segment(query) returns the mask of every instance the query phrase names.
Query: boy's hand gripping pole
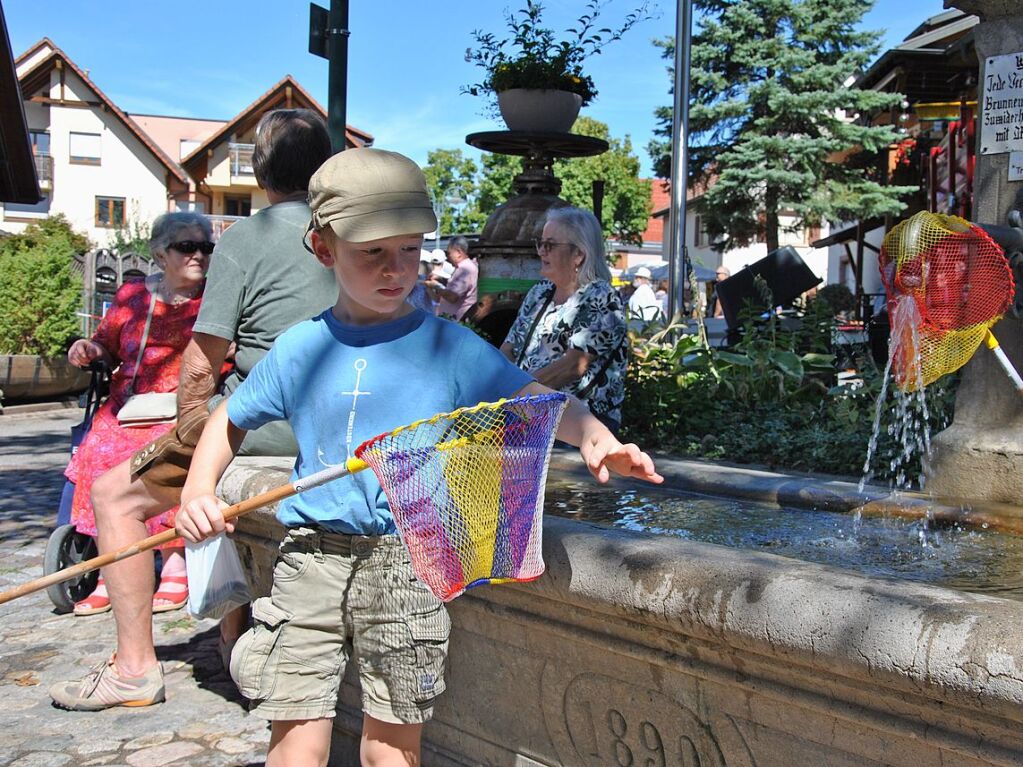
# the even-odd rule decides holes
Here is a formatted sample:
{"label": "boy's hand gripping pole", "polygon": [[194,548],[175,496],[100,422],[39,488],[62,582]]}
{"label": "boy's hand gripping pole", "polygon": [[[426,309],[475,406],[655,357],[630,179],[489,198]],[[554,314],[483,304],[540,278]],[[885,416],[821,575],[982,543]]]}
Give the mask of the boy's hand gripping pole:
{"label": "boy's hand gripping pole", "polygon": [[[98,556],[46,576],[28,582],[0,594],[0,605],[20,597],[79,576],[149,550],[178,538],[176,531],[167,530],[110,553]],[[224,521],[230,520],[262,507],[326,483],[368,468],[368,464],[358,458],[350,458],[345,463],[337,465],[248,499],[223,510]]]}

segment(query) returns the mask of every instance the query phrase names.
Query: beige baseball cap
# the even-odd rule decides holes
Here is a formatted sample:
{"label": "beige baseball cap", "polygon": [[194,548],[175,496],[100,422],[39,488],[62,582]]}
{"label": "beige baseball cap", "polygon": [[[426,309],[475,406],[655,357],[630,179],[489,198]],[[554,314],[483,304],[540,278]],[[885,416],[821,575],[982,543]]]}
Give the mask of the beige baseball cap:
{"label": "beige baseball cap", "polygon": [[340,239],[352,242],[362,242],[400,235],[424,233],[435,230],[438,224],[428,191],[424,174],[415,162],[399,153],[373,148],[348,149],[332,156],[313,175],[309,184],[309,203],[312,210],[312,226],[319,229],[329,225]]}

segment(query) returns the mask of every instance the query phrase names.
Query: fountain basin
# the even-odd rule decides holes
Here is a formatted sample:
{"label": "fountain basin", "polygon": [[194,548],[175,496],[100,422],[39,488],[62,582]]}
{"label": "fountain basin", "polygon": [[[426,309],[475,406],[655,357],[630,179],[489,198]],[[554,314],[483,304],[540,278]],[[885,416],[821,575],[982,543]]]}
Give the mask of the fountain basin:
{"label": "fountain basin", "polygon": [[[1023,603],[890,579],[868,578],[831,567],[775,556],[547,517],[544,528],[544,555],[549,571],[535,583],[478,588],[449,604],[453,628],[447,690],[424,734],[425,765],[824,765],[1023,765]],[[672,487],[693,491],[693,477],[751,494],[754,486],[799,498],[817,495],[837,505],[851,487],[804,478],[677,461],[658,462]],[[266,509],[241,519],[236,540],[258,590],[266,590],[280,528]],[[286,481],[288,462],[244,458],[233,463],[220,488],[230,503]],[[349,669],[338,710],[331,764],[353,763],[361,719],[357,681]],[[573,472],[579,464],[559,454],[550,476]],[[867,487],[872,501],[884,502],[887,491]]]}

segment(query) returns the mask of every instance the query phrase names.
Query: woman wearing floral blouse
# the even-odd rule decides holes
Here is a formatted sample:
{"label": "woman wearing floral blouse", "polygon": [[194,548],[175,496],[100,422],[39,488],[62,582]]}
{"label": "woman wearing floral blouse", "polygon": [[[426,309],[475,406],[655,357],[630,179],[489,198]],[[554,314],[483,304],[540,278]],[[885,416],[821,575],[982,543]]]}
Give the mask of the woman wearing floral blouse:
{"label": "woman wearing floral blouse", "polygon": [[620,425],[628,351],[625,319],[620,297],[610,284],[611,276],[605,258],[601,226],[592,213],[572,206],[550,210],[537,246],[542,280],[528,292],[501,350],[508,358],[533,375],[540,383],[576,396],[585,401],[594,415],[616,432]]}

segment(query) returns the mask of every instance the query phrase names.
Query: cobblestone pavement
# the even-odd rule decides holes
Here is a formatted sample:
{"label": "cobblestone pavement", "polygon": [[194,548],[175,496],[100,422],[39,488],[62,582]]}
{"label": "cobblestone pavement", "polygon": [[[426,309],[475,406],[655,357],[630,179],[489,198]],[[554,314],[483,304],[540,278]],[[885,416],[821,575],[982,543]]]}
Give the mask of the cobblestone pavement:
{"label": "cobblestone pavement", "polygon": [[[141,767],[171,764],[192,767],[249,766],[262,765],[270,735],[266,722],[249,715],[230,678],[222,668],[216,650],[216,622],[192,619],[183,610],[155,616],[154,631],[158,654],[166,673],[167,703],[140,709],[118,708],[96,713],[68,712],[52,707],[47,691],[52,683],[81,676],[108,656],[113,648],[114,624],[111,614],[78,618],[57,614],[45,592],[38,592],[0,606],[0,767],[50,767],[103,765]],[[44,548],[54,523],[68,452],[70,427],[80,419],[80,411],[74,409],[34,414],[0,415],[0,591],[41,576]]]}

